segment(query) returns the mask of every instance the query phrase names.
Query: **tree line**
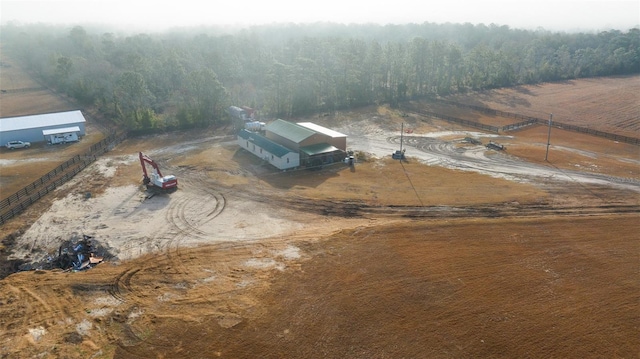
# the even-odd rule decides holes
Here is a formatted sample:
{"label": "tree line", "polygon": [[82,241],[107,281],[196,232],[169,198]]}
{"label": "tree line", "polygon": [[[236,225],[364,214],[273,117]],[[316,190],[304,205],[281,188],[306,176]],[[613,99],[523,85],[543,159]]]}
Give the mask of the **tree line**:
{"label": "tree line", "polygon": [[77,26],[70,28],[41,25],[6,25],[2,27],[2,49],[50,86],[73,97],[84,105],[95,106],[108,117],[130,130],[201,127],[219,124],[229,120],[224,110],[231,105],[245,105],[258,109],[263,116],[286,118],[319,112],[327,112],[371,104],[388,103],[394,106],[406,99],[441,96],[462,92],[589,77],[640,73],[640,29],[606,31],[595,33],[565,33],[511,29],[507,26],[462,24],[348,25],[318,23],[305,25],[291,24],[260,26],[230,31],[223,29],[186,29],[157,33],[121,34],[109,30]]}

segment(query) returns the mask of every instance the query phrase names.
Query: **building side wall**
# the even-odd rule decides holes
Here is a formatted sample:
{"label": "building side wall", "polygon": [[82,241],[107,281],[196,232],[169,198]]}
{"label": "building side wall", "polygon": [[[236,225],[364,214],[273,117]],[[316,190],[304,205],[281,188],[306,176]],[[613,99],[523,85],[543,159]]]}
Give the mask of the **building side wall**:
{"label": "building side wall", "polygon": [[276,156],[252,142],[238,136],[237,141],[239,146],[244,149],[251,153],[255,156],[269,163],[280,170],[284,170],[292,168],[299,167],[300,163],[299,155],[294,152],[289,152],[281,157]]}
{"label": "building side wall", "polygon": [[326,142],[343,151],[346,151],[347,144],[346,143],[346,137],[335,137],[333,138],[329,137]]}
{"label": "building side wall", "polygon": [[304,147],[314,145],[316,144],[327,143],[330,138],[329,137],[319,133],[317,133],[302,141],[299,145],[300,147]]}
{"label": "building side wall", "polygon": [[297,143],[290,140],[286,138],[269,131],[265,132],[265,137],[272,141],[277,143],[296,152],[299,151],[300,146],[301,145]]}
{"label": "building side wall", "polygon": [[280,170],[284,170],[298,167],[300,166],[299,155],[296,153],[290,152],[281,158],[279,158],[274,156],[274,160],[268,162],[273,165]]}
{"label": "building side wall", "polygon": [[7,142],[12,141],[26,141],[34,143],[44,141],[44,138],[41,130],[37,129],[24,129],[22,130],[6,131],[0,132],[0,145],[4,146]]}
{"label": "building side wall", "polygon": [[16,140],[32,142],[33,143],[44,142],[47,140],[43,134],[42,130],[65,128],[72,126],[78,126],[80,130],[77,134],[79,138],[86,134],[85,129],[85,123],[74,123],[72,124],[67,124],[54,126],[50,126],[37,128],[33,128],[9,131],[0,131],[0,145],[5,145],[7,142]]}

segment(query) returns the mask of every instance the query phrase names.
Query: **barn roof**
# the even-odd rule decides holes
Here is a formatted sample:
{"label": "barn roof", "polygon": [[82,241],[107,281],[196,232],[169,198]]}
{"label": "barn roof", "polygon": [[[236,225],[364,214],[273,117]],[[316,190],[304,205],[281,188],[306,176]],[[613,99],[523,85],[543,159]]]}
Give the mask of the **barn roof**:
{"label": "barn roof", "polygon": [[270,132],[290,140],[296,143],[299,143],[312,136],[316,133],[309,129],[294,123],[289,122],[279,119],[278,119],[268,124],[266,130]]}
{"label": "barn roof", "polygon": [[347,135],[341,133],[334,130],[309,122],[301,122],[297,124],[301,126],[302,126],[318,133],[320,133],[330,137],[335,138],[347,137]]}
{"label": "barn roof", "polygon": [[42,131],[44,136],[53,135],[58,134],[75,132],[79,132],[80,130],[79,126],[74,126],[72,127],[53,129],[44,130]]}
{"label": "barn roof", "polygon": [[24,116],[0,118],[0,131],[4,132],[11,131],[43,127],[64,125],[68,125],[87,122],[80,110],[71,111],[54,113]]}
{"label": "barn roof", "polygon": [[245,129],[239,130],[238,136],[256,145],[270,153],[278,157],[282,157],[288,153],[293,152],[293,151],[270,140],[257,133],[248,131]]}

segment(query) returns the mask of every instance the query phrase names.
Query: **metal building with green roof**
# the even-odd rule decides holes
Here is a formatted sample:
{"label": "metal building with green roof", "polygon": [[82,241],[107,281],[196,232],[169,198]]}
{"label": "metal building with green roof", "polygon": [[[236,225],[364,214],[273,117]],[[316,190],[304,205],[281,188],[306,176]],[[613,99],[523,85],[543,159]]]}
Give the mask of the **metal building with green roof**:
{"label": "metal building with green roof", "polygon": [[243,148],[249,151],[280,169],[294,168],[299,166],[314,167],[341,161],[346,157],[346,135],[340,133],[309,122],[297,124],[279,119],[268,124],[263,135],[257,132],[242,130],[238,133],[238,144]]}
{"label": "metal building with green roof", "polygon": [[316,132],[312,130],[294,123],[279,119],[269,123],[266,127],[266,137],[273,141],[295,150],[298,151],[300,147],[306,146],[318,143],[323,141],[322,136]]}

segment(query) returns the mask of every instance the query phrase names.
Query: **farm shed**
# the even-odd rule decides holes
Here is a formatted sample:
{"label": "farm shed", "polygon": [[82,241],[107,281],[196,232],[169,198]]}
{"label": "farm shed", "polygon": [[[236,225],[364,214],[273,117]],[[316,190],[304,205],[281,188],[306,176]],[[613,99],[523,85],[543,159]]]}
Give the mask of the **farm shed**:
{"label": "farm shed", "polygon": [[[342,161],[346,156],[346,136],[340,133],[309,122],[297,124],[279,119],[269,123],[266,127],[264,136],[242,129],[238,134],[238,142],[241,147],[246,149],[280,169],[285,169],[300,166],[317,166]],[[278,162],[280,157],[285,162]]]}
{"label": "farm shed", "polygon": [[300,165],[305,166],[317,166],[330,163],[342,161],[346,156],[346,135],[309,122],[298,124],[279,119],[266,126],[265,136],[272,141],[291,149],[300,154]]}
{"label": "farm shed", "polygon": [[266,137],[276,142],[293,149],[298,150],[302,147],[325,143],[330,144],[346,152],[346,135],[340,133],[318,125],[308,122],[299,123],[297,124],[278,119],[270,123],[266,128]]}
{"label": "farm shed", "polygon": [[53,135],[58,140],[69,142],[77,140],[85,135],[85,126],[86,120],[80,110],[45,114],[0,118],[0,144],[4,144],[10,141],[20,140],[34,143],[46,141],[50,141]]}
{"label": "farm shed", "polygon": [[346,143],[347,135],[341,133],[319,125],[309,122],[301,122],[297,124],[324,136],[324,142],[325,142],[345,152],[347,147]]}
{"label": "farm shed", "polygon": [[271,140],[284,146],[292,149],[297,152],[301,146],[306,146],[315,144],[321,142],[322,138],[315,132],[309,129],[290,122],[279,119],[277,119],[266,126],[265,136]]}
{"label": "farm shed", "polygon": [[237,140],[240,147],[250,152],[254,155],[266,161],[275,167],[281,170],[298,167],[300,163],[300,157],[298,153],[292,150],[272,141],[265,137],[257,133],[243,129],[238,132]]}

